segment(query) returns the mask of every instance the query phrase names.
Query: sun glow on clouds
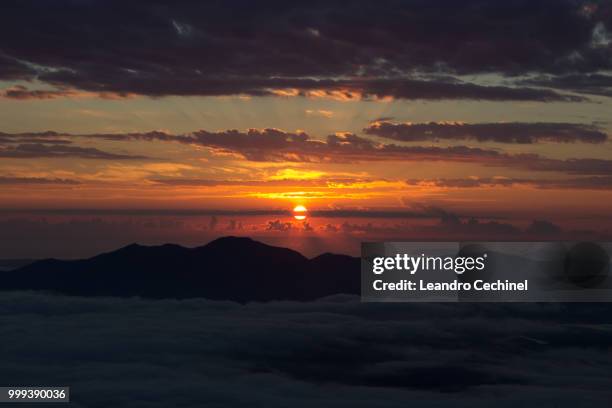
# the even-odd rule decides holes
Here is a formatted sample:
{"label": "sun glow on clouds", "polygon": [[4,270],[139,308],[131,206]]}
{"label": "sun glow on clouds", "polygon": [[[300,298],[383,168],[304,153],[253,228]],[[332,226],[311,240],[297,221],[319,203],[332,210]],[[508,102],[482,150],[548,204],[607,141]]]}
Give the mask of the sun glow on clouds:
{"label": "sun glow on clouds", "polygon": [[295,88],[285,88],[283,89],[269,89],[269,92],[277,96],[284,97],[291,97],[304,96],[313,99],[329,99],[342,102],[357,101],[364,99],[362,92],[350,89],[320,89],[302,90]]}
{"label": "sun glow on clouds", "polygon": [[[289,191],[287,192],[272,192],[266,193],[260,192],[256,192],[248,194],[249,197],[272,200],[285,200],[289,201],[296,200],[317,200],[322,204],[330,203],[327,200],[366,200],[378,198],[389,198],[389,193],[377,192],[360,193],[354,192],[323,191]],[[236,198],[243,197],[245,195],[240,195]]]}
{"label": "sun glow on clouds", "polygon": [[328,118],[328,119],[333,117],[334,113],[332,111],[320,109],[316,110],[307,109],[305,112],[307,116],[311,116]]}
{"label": "sun glow on clouds", "polygon": [[300,170],[287,168],[277,171],[275,175],[269,177],[270,180],[297,179],[308,180],[318,179],[326,175],[326,173],[321,171],[311,170]]}

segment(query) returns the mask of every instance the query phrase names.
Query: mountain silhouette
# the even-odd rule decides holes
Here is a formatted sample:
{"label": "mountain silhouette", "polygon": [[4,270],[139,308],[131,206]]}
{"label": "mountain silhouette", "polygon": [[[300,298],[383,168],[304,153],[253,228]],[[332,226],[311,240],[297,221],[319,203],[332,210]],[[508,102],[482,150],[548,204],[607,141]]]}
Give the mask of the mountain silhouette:
{"label": "mountain silhouette", "polygon": [[184,298],[201,297],[217,300],[230,300],[240,302],[282,300],[306,301],[338,293],[358,294],[360,286],[360,259],[344,255],[326,254],[310,259],[291,249],[271,246],[245,237],[224,237],[213,241],[204,246],[191,248],[170,244],[155,246],[129,245],[118,250],[82,260],[42,260],[9,272],[4,272],[0,290],[41,290],[81,296],[103,296],[163,298]]}

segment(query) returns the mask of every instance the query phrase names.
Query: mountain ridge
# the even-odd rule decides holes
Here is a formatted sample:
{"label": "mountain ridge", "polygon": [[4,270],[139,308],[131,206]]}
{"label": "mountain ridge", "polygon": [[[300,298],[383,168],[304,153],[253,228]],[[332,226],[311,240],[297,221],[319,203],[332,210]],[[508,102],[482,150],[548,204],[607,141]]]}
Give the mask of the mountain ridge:
{"label": "mountain ridge", "polygon": [[202,246],[189,248],[174,244],[147,246],[134,243],[110,252],[103,253],[86,259],[72,260],[44,259],[5,273],[0,290],[40,290],[80,296],[104,296],[160,298],[186,298],[201,297],[217,300],[228,300],[240,302],[283,300],[307,301],[339,293],[359,294],[359,258],[326,253],[310,259],[291,249],[273,246],[245,237],[228,236],[219,238]]}

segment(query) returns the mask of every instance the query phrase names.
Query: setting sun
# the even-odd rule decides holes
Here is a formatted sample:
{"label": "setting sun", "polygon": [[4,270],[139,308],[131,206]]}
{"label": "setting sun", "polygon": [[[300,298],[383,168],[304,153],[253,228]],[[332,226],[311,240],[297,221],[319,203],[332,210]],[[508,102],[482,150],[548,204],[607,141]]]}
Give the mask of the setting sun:
{"label": "setting sun", "polygon": [[297,220],[304,220],[306,217],[307,209],[305,206],[301,205],[297,205],[293,210],[294,214],[294,218]]}

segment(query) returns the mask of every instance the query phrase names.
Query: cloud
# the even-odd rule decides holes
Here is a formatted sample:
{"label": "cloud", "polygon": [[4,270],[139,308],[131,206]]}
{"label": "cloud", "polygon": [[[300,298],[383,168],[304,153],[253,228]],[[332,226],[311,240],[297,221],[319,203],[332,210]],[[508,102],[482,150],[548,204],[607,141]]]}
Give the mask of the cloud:
{"label": "cloud", "polygon": [[508,237],[520,235],[521,230],[511,224],[497,221],[481,221],[475,218],[471,218],[465,221],[461,220],[457,215],[450,213],[443,215],[440,219],[440,224],[436,227],[442,230],[453,234],[457,233],[475,236],[487,236],[491,237],[496,236],[503,236]]}
{"label": "cloud", "polygon": [[23,63],[0,52],[0,79],[7,80],[29,80],[33,79],[37,72],[31,67]]}
{"label": "cloud", "polygon": [[287,2],[265,7],[236,0],[221,3],[193,2],[175,4],[171,7],[143,1],[119,2],[61,2],[41,8],[36,2],[23,2],[7,11],[0,33],[4,40],[0,62],[0,80],[37,80],[53,86],[84,91],[157,96],[172,95],[272,95],[287,88],[303,93],[313,91],[340,98],[356,93],[368,96],[418,99],[549,100],[581,100],[580,96],[562,95],[554,90],[461,82],[457,77],[487,73],[508,77],[537,73],[557,75],[603,71],[612,68],[611,49],[607,40],[611,24],[607,6],[592,7],[584,1],[530,2],[523,0],[501,4],[478,0],[458,3],[446,0],[409,3],[391,1],[380,3],[357,1],[348,4],[338,1],[295,4]]}
{"label": "cloud", "polygon": [[53,99],[77,96],[78,92],[68,89],[46,90],[30,90],[24,86],[17,85],[0,92],[0,96],[5,98],[21,100],[36,99]]}
{"label": "cloud", "polygon": [[[232,234],[241,234],[255,225],[260,226],[264,217],[290,217],[289,211],[270,211],[255,214],[261,218],[250,218],[248,211],[241,213],[215,214],[211,211],[207,213],[183,213],[179,210],[174,212],[146,212],[128,211],[108,212],[100,211],[96,213],[75,210],[55,211],[51,210],[35,211],[21,209],[11,210],[2,210],[0,217],[0,259],[37,259],[48,258],[71,259],[95,256],[137,242],[143,244],[158,245],[173,243],[191,247],[201,246],[227,232],[233,227]],[[260,231],[260,233],[271,237],[276,234]],[[278,243],[287,247],[287,241]]]}
{"label": "cloud", "polygon": [[232,220],[229,220],[226,230],[231,231],[241,230],[243,229],[243,225],[242,222],[234,219],[230,219]]}
{"label": "cloud", "polygon": [[568,231],[547,220],[533,220],[526,229],[522,229],[511,223],[494,220],[483,220],[472,217],[461,217],[456,214],[449,212],[441,216],[437,225],[416,226],[415,230],[430,236],[444,237],[448,240],[480,240],[484,241],[507,240],[548,240],[552,238],[556,240],[563,239],[569,240],[584,239],[597,239],[599,234],[593,231]]}
{"label": "cloud", "polygon": [[557,159],[552,159],[544,158],[540,156],[531,154],[522,154],[508,158],[508,164],[515,164],[526,169],[538,171],[552,171],[561,172],[578,175],[612,175],[612,160],[603,159],[581,158],[572,158],[563,160]]}
{"label": "cloud", "polygon": [[333,233],[338,232],[339,228],[332,224],[327,223],[323,228],[323,229],[325,232],[329,232]]}
{"label": "cloud", "polygon": [[207,179],[185,178],[166,178],[162,179],[153,179],[149,180],[162,185],[175,186],[208,187],[227,186],[267,187],[299,186],[318,187],[328,187],[337,184],[349,185],[357,183],[365,183],[377,181],[373,179],[345,178],[330,178],[308,179],[298,179],[292,178],[268,180],[219,180]]}
{"label": "cloud", "polygon": [[[612,175],[612,160],[589,158],[552,159],[534,153],[506,153],[500,150],[463,146],[410,146],[380,143],[351,133],[329,134],[325,140],[316,139],[304,132],[289,132],[274,128],[241,130],[234,129],[216,132],[201,130],[195,132],[175,135],[158,131],[143,133],[89,134],[70,135],[52,132],[12,134],[0,133],[0,143],[4,142],[5,146],[0,145],[0,157],[24,158],[47,157],[75,157],[105,159],[146,159],[146,156],[109,153],[93,148],[73,146],[65,143],[66,138],[86,138],[116,141],[154,141],[173,142],[209,148],[211,152],[222,156],[237,155],[251,161],[266,162],[343,163],[386,161],[441,161],[473,163],[489,166],[506,167],[545,172],[559,172],[578,175]],[[55,144],[27,143],[12,146],[22,138],[41,138],[63,140]],[[195,184],[199,182],[182,180],[175,183]],[[152,180],[161,183],[173,184],[160,178]],[[204,185],[215,183],[205,180],[200,182]]]}
{"label": "cloud", "polygon": [[[506,240],[542,240],[551,238],[572,240],[581,239],[596,239],[604,237],[606,234],[593,231],[568,231],[553,223],[545,220],[533,220],[527,228],[521,228],[510,222],[486,219],[481,219],[471,216],[464,216],[451,212],[440,210],[434,223],[415,223],[397,222],[393,223],[367,222],[351,222],[347,221],[337,224],[328,223],[318,229],[328,233],[343,233],[342,239],[348,240],[355,236],[362,240],[397,241],[406,240],[415,241],[433,239],[433,240],[462,241],[479,240],[483,241]],[[433,214],[426,218],[434,218]]]}
{"label": "cloud", "polygon": [[216,228],[219,222],[218,217],[214,215],[212,216],[211,216],[208,224],[208,228],[210,231],[214,231]]}
{"label": "cloud", "polygon": [[44,132],[37,132],[15,133],[8,133],[0,132],[0,144],[21,143],[33,143],[56,144],[71,144],[72,142],[69,138],[70,135],[67,135],[51,131]]}
{"label": "cloud", "polygon": [[171,141],[210,148],[214,153],[227,154],[237,154],[251,161],[290,162],[329,162],[398,161],[445,161],[477,163],[490,166],[509,167],[548,172],[560,172],[583,175],[612,175],[612,160],[585,158],[553,159],[530,153],[515,154],[505,153],[499,150],[464,146],[460,145],[447,147],[433,146],[408,146],[379,143],[351,133],[341,133],[328,136],[325,141],[312,138],[304,132],[288,132],[278,129],[269,128],[265,129],[250,129],[246,131],[232,130],[213,132],[203,130],[177,136],[159,132],[100,135],[85,135],[84,137],[102,138],[112,140],[150,140]]}
{"label": "cloud", "polygon": [[[367,99],[370,98],[383,99],[387,97],[398,99],[453,100],[461,99],[501,101],[576,102],[587,101],[584,97],[572,95],[565,95],[549,90],[521,87],[482,85],[456,80],[421,80],[397,78],[396,79],[364,80],[339,82],[336,91],[343,92],[349,91],[361,95]],[[334,87],[322,88],[333,91]]]}
{"label": "cloud", "polygon": [[527,234],[538,236],[557,236],[562,233],[562,229],[558,226],[548,221],[544,220],[534,220],[529,226],[526,230]]}
{"label": "cloud", "polygon": [[74,144],[75,136],[65,133],[61,133],[50,131],[38,132],[16,133],[13,134],[0,132],[0,157],[20,159],[39,158],[59,158],[72,157],[88,159],[129,160],[142,160],[149,158],[142,155],[121,154],[103,151],[99,149],[91,147],[83,147]]}
{"label": "cloud", "polygon": [[[214,132],[203,130],[177,135],[157,131],[141,133],[91,134],[72,135],[49,132],[38,134],[0,134],[0,139],[13,143],[21,138],[36,137],[64,140],[68,137],[99,139],[114,141],[154,141],[173,142],[209,148],[211,152],[222,156],[237,155],[251,161],[266,162],[339,163],[373,162],[378,161],[441,161],[475,163],[488,166],[507,167],[546,172],[559,172],[578,175],[612,175],[612,160],[588,158],[553,159],[531,153],[506,153],[498,149],[491,149],[461,145],[445,147],[439,146],[410,146],[382,143],[350,133],[340,133],[328,135],[326,140],[315,139],[303,131],[289,132],[279,129],[267,128],[242,131],[236,129]],[[84,148],[73,146],[48,146],[37,142],[14,147],[6,146],[0,152],[0,156],[9,157],[46,157],[79,156],[87,158],[146,159],[144,156],[108,153],[92,148]],[[153,179],[163,184],[165,179]]]}
{"label": "cloud", "polygon": [[0,185],[16,185],[45,184],[71,185],[75,185],[82,184],[78,180],[55,178],[27,177],[10,177],[0,176]]}
{"label": "cloud", "polygon": [[125,99],[134,96],[128,93],[107,92],[103,91],[97,92],[92,92],[80,90],[63,86],[60,86],[53,89],[30,89],[22,85],[14,85],[4,90],[0,90],[0,97],[8,99],[19,100],[51,100],[61,98],[97,98],[114,100],[112,99]]}
{"label": "cloud", "polygon": [[265,96],[271,94],[279,96],[301,96],[315,98],[327,98],[345,101],[358,100],[383,100],[387,98],[413,100],[456,100],[460,99],[475,100],[509,101],[568,102],[580,102],[588,99],[580,96],[561,94],[550,90],[521,87],[482,85],[461,81],[457,79],[449,80],[448,78],[432,80],[398,78],[372,79],[357,79],[348,80],[299,80],[290,82],[276,81],[270,81],[269,86],[263,90],[249,93],[258,96]]}
{"label": "cloud", "polygon": [[316,178],[298,178],[293,177],[289,178],[275,178],[279,176],[271,176],[274,178],[262,179],[212,179],[190,178],[175,178],[171,177],[159,178],[151,178],[147,180],[156,184],[156,185],[173,187],[177,186],[198,189],[210,187],[212,188],[217,187],[221,188],[226,187],[244,187],[254,191],[264,192],[260,189],[283,188],[296,188],[301,189],[305,188],[331,190],[337,191],[342,188],[346,193],[351,189],[355,190],[374,189],[402,188],[402,183],[385,179],[353,177],[344,177],[324,176],[322,172],[321,174],[316,174]]}
{"label": "cloud", "polygon": [[404,142],[449,140],[474,140],[480,142],[488,142],[530,144],[541,142],[570,143],[580,142],[591,143],[602,143],[608,140],[608,136],[599,126],[574,123],[520,123],[516,122],[506,123],[477,123],[441,122],[417,123],[397,123],[386,121],[377,121],[369,124],[363,131],[368,134]]}
{"label": "cloud", "polygon": [[279,220],[275,220],[271,221],[268,221],[266,228],[267,231],[272,231],[285,232],[293,229],[294,227],[292,223],[290,222],[283,222]]}
{"label": "cloud", "polygon": [[329,135],[325,141],[314,139],[304,132],[288,132],[278,129],[269,128],[265,129],[250,129],[246,131],[232,130],[213,132],[202,130],[187,134],[174,136],[161,132],[100,135],[84,135],[84,137],[104,138],[110,140],[151,140],[170,141],[207,147],[222,154],[233,153],[238,154],[251,161],[327,162],[338,161],[343,162],[405,160],[439,160],[466,161],[478,158],[482,160],[500,158],[501,154],[497,151],[463,146],[443,147],[401,146],[390,144],[381,144],[350,133]]}
{"label": "cloud", "polygon": [[415,185],[432,186],[446,188],[466,188],[489,187],[510,187],[518,185],[525,185],[543,189],[575,189],[598,190],[607,190],[612,189],[612,177],[608,176],[593,176],[568,179],[535,179],[519,178],[497,177],[488,177],[480,178],[476,177],[464,178],[413,179],[405,181],[409,185]]}
{"label": "cloud", "polygon": [[438,207],[432,206],[419,205],[413,203],[410,209],[402,209],[398,210],[386,209],[378,209],[374,208],[366,209],[317,209],[309,211],[309,216],[312,217],[351,218],[360,218],[397,219],[438,218],[442,214],[446,212]]}
{"label": "cloud", "polygon": [[520,83],[536,86],[553,88],[585,94],[589,94],[610,97],[612,97],[612,75],[594,73],[592,74],[570,74],[558,76],[541,76],[524,80]]}
{"label": "cloud", "polygon": [[[320,216],[334,218],[357,218],[368,220],[367,222],[353,222],[347,221],[337,224],[328,223],[318,229],[330,233],[344,233],[347,240],[351,235],[363,239],[386,241],[400,241],[404,240],[421,241],[429,239],[453,241],[480,240],[484,241],[501,240],[542,240],[550,238],[572,240],[580,239],[591,240],[597,240],[606,239],[608,233],[604,231],[583,230],[581,231],[565,229],[547,220],[533,220],[527,228],[522,228],[512,221],[495,217],[461,213],[450,211],[440,207],[421,203],[411,203],[412,210],[402,211],[391,211],[361,210],[349,211],[335,210],[319,212],[311,211],[310,216]],[[418,219],[435,221],[421,222],[410,222]]]}
{"label": "cloud", "polygon": [[412,179],[406,180],[407,185],[420,186],[432,186],[446,188],[472,188],[488,186],[512,186],[516,184],[526,184],[531,180],[521,179],[516,179],[500,177],[490,178],[483,178],[471,177],[469,178],[454,178],[452,179],[448,178],[426,179]]}
{"label": "cloud", "polygon": [[[96,149],[73,146],[61,146],[65,141],[56,146],[34,143],[15,146],[9,145],[23,138],[41,138],[64,140],[75,138],[86,138],[116,141],[154,141],[173,142],[209,148],[214,155],[237,155],[251,161],[318,163],[346,163],[388,161],[443,161],[473,163],[489,166],[509,167],[546,172],[558,172],[580,175],[612,175],[612,160],[588,158],[553,159],[532,153],[506,153],[497,149],[462,146],[409,146],[381,143],[350,133],[339,133],[327,136],[326,140],[316,139],[304,132],[288,132],[280,129],[268,128],[240,131],[235,129],[216,132],[201,130],[190,133],[174,135],[163,132],[70,135],[52,132],[11,134],[0,133],[0,142],[5,141],[4,149],[0,151],[0,157],[75,157],[109,159],[145,159],[145,156],[108,153]],[[153,179],[160,183],[173,183],[162,179]],[[589,133],[589,129],[584,129],[583,140]],[[183,180],[184,184],[199,183]],[[597,131],[590,136],[596,139]],[[205,185],[214,182],[200,181]]]}
{"label": "cloud", "polygon": [[[227,212],[215,210],[196,211],[176,210],[94,210],[56,209],[44,210],[0,209],[0,259],[37,259],[51,257],[65,259],[88,257],[113,250],[135,242],[147,245],[174,243],[190,247],[200,246],[231,231],[233,235],[247,234],[265,243],[295,249],[308,256],[315,256],[325,252],[359,255],[361,241],[374,241],[481,240],[485,241],[514,239],[523,240],[536,240],[550,237],[528,232],[523,225],[525,220],[507,220],[457,209],[452,212],[444,209],[424,206],[420,213],[418,207],[412,211],[383,213],[375,210],[310,214],[307,221],[312,231],[304,224],[295,221],[290,210],[282,210]],[[609,241],[612,234],[609,219],[604,215],[591,217],[597,221],[597,229],[574,231],[564,221],[555,221],[563,230],[554,239]],[[545,219],[546,213],[534,210],[530,218]]]}
{"label": "cloud", "polygon": [[136,160],[149,159],[145,156],[137,155],[118,154],[102,151],[96,148],[75,146],[60,144],[26,143],[13,146],[0,146],[0,157],[17,159],[28,158],[61,158],[72,157],[86,159],[128,160]]}
{"label": "cloud", "polygon": [[[73,73],[65,73],[66,78],[57,79],[57,73],[51,82],[62,88],[78,89],[107,98],[122,98],[135,94],[157,97],[170,95],[187,96],[213,96],[236,95],[324,98],[343,101],[396,99],[417,100],[457,100],[461,99],[474,100],[554,102],[579,102],[588,101],[586,97],[559,93],[553,90],[517,86],[483,85],[458,80],[410,79],[403,77],[388,79],[304,79],[254,78],[204,79],[200,77],[193,78],[191,83],[187,83],[184,79],[166,78],[161,88],[157,79],[143,80],[141,84],[137,77],[124,84],[125,77],[118,78],[116,83],[100,86],[98,81],[91,83],[82,83],[72,78]],[[47,98],[76,95],[72,90],[43,92],[20,90],[5,93],[5,97],[17,99]],[[320,116],[330,117],[329,112],[312,111]]]}
{"label": "cloud", "polygon": [[610,304],[486,304],[465,302],[449,304],[363,304],[357,297],[335,296],[312,302],[273,302],[242,305],[198,299],[188,301],[67,297],[36,293],[2,293],[1,313],[5,353],[0,379],[4,383],[71,384],[71,400],[77,405],[125,407],[211,406],[244,407],[312,407],[397,408],[411,403],[426,408],[445,406],[480,408],[493,406],[550,405],[561,408],[583,406],[586,399],[593,406],[606,406],[609,401],[610,378],[608,367],[612,362],[608,347],[612,339],[609,327]]}
{"label": "cloud", "polygon": [[314,116],[318,117],[331,118],[335,115],[333,111],[318,109],[320,110],[316,110],[306,109],[305,112],[307,116]]}

